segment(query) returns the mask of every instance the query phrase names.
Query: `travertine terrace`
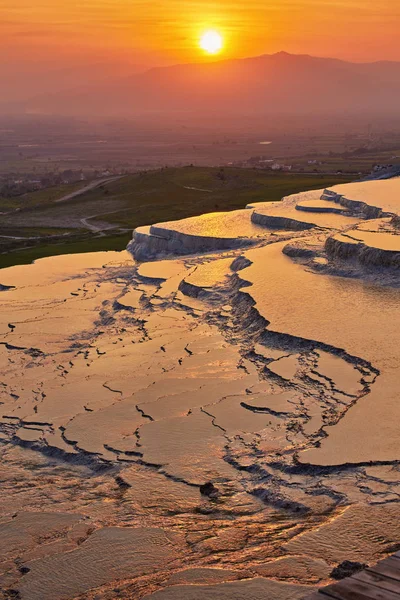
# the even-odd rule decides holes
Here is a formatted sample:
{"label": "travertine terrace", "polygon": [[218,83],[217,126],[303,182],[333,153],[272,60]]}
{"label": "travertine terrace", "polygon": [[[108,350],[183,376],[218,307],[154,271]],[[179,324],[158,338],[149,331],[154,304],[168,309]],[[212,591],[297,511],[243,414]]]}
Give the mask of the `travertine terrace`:
{"label": "travertine terrace", "polygon": [[298,599],[330,581],[331,570],[345,559],[371,564],[398,548],[400,541],[399,317],[400,295],[400,179],[353,184],[291,196],[278,203],[261,203],[237,211],[154,225],[136,230],[127,252],[55,257],[0,271],[1,384],[0,409],[1,480],[4,491],[0,498],[0,573],[4,597],[26,600],[197,599]]}

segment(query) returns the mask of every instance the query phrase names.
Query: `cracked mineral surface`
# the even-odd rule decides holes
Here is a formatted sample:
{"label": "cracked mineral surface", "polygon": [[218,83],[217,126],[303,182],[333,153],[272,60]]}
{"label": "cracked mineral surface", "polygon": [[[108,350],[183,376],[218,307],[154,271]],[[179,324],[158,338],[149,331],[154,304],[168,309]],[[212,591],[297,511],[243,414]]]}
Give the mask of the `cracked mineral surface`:
{"label": "cracked mineral surface", "polygon": [[345,560],[372,564],[400,547],[400,411],[399,394],[400,178],[386,181],[353,184],[287,197],[280,203],[260,203],[232,213],[215,214],[137,229],[127,251],[55,257],[0,271],[0,482],[0,586],[4,598],[27,600],[195,599],[304,598],[317,586],[329,583],[332,569]]}

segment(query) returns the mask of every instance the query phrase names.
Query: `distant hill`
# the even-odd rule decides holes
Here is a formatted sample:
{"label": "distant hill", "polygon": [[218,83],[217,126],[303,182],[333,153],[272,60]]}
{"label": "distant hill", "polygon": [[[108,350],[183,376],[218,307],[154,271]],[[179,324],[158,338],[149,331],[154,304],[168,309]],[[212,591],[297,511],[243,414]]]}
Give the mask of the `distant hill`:
{"label": "distant hill", "polygon": [[[71,65],[57,68],[44,65],[40,63],[27,62],[23,65],[10,61],[4,61],[0,66],[0,79],[2,86],[1,103],[20,103],[26,101],[28,89],[30,98],[54,94],[64,93],[67,89],[72,95],[83,91],[87,91],[95,86],[104,85],[107,80],[126,77],[144,71],[144,68],[138,65],[115,62],[98,62],[90,64]],[[70,90],[77,90],[75,93]]]}
{"label": "distant hill", "polygon": [[352,63],[334,59],[280,53],[243,59],[155,68],[129,77],[110,79],[103,84],[34,98],[25,104],[26,109],[45,113],[105,115],[136,115],[144,113],[202,115],[213,113],[228,114],[317,114],[397,115],[400,102],[400,62]]}

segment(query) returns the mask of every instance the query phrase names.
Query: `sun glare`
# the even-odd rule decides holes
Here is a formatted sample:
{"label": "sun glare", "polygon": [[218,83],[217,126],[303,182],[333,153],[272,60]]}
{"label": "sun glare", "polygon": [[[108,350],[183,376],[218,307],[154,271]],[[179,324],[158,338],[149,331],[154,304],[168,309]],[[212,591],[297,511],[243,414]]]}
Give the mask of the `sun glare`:
{"label": "sun glare", "polygon": [[223,46],[223,40],[222,35],[218,32],[214,30],[208,30],[201,36],[200,41],[200,46],[203,50],[209,54],[218,54],[222,50]]}

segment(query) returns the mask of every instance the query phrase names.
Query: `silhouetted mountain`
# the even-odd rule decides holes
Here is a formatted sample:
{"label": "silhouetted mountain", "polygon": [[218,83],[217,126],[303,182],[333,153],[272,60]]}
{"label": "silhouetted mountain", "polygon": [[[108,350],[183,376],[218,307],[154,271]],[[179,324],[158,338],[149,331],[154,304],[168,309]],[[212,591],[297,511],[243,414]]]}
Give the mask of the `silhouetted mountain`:
{"label": "silhouetted mountain", "polygon": [[107,80],[131,76],[145,70],[143,67],[123,62],[99,62],[88,64],[55,67],[40,63],[27,62],[23,65],[10,61],[4,61],[0,66],[0,80],[2,84],[1,102],[20,102],[27,98],[27,90],[29,90],[29,98],[68,91],[70,94],[73,89],[87,92],[93,86],[103,86]]}
{"label": "silhouetted mountain", "polygon": [[38,97],[27,103],[25,108],[39,112],[67,114],[114,115],[136,115],[145,113],[214,114],[323,114],[392,115],[397,114],[400,103],[400,62],[382,62],[358,64],[335,59],[319,58],[303,55],[293,55],[282,52],[276,54],[244,59],[219,61],[210,63],[188,64],[157,68],[126,78],[115,79],[94,87]]}

